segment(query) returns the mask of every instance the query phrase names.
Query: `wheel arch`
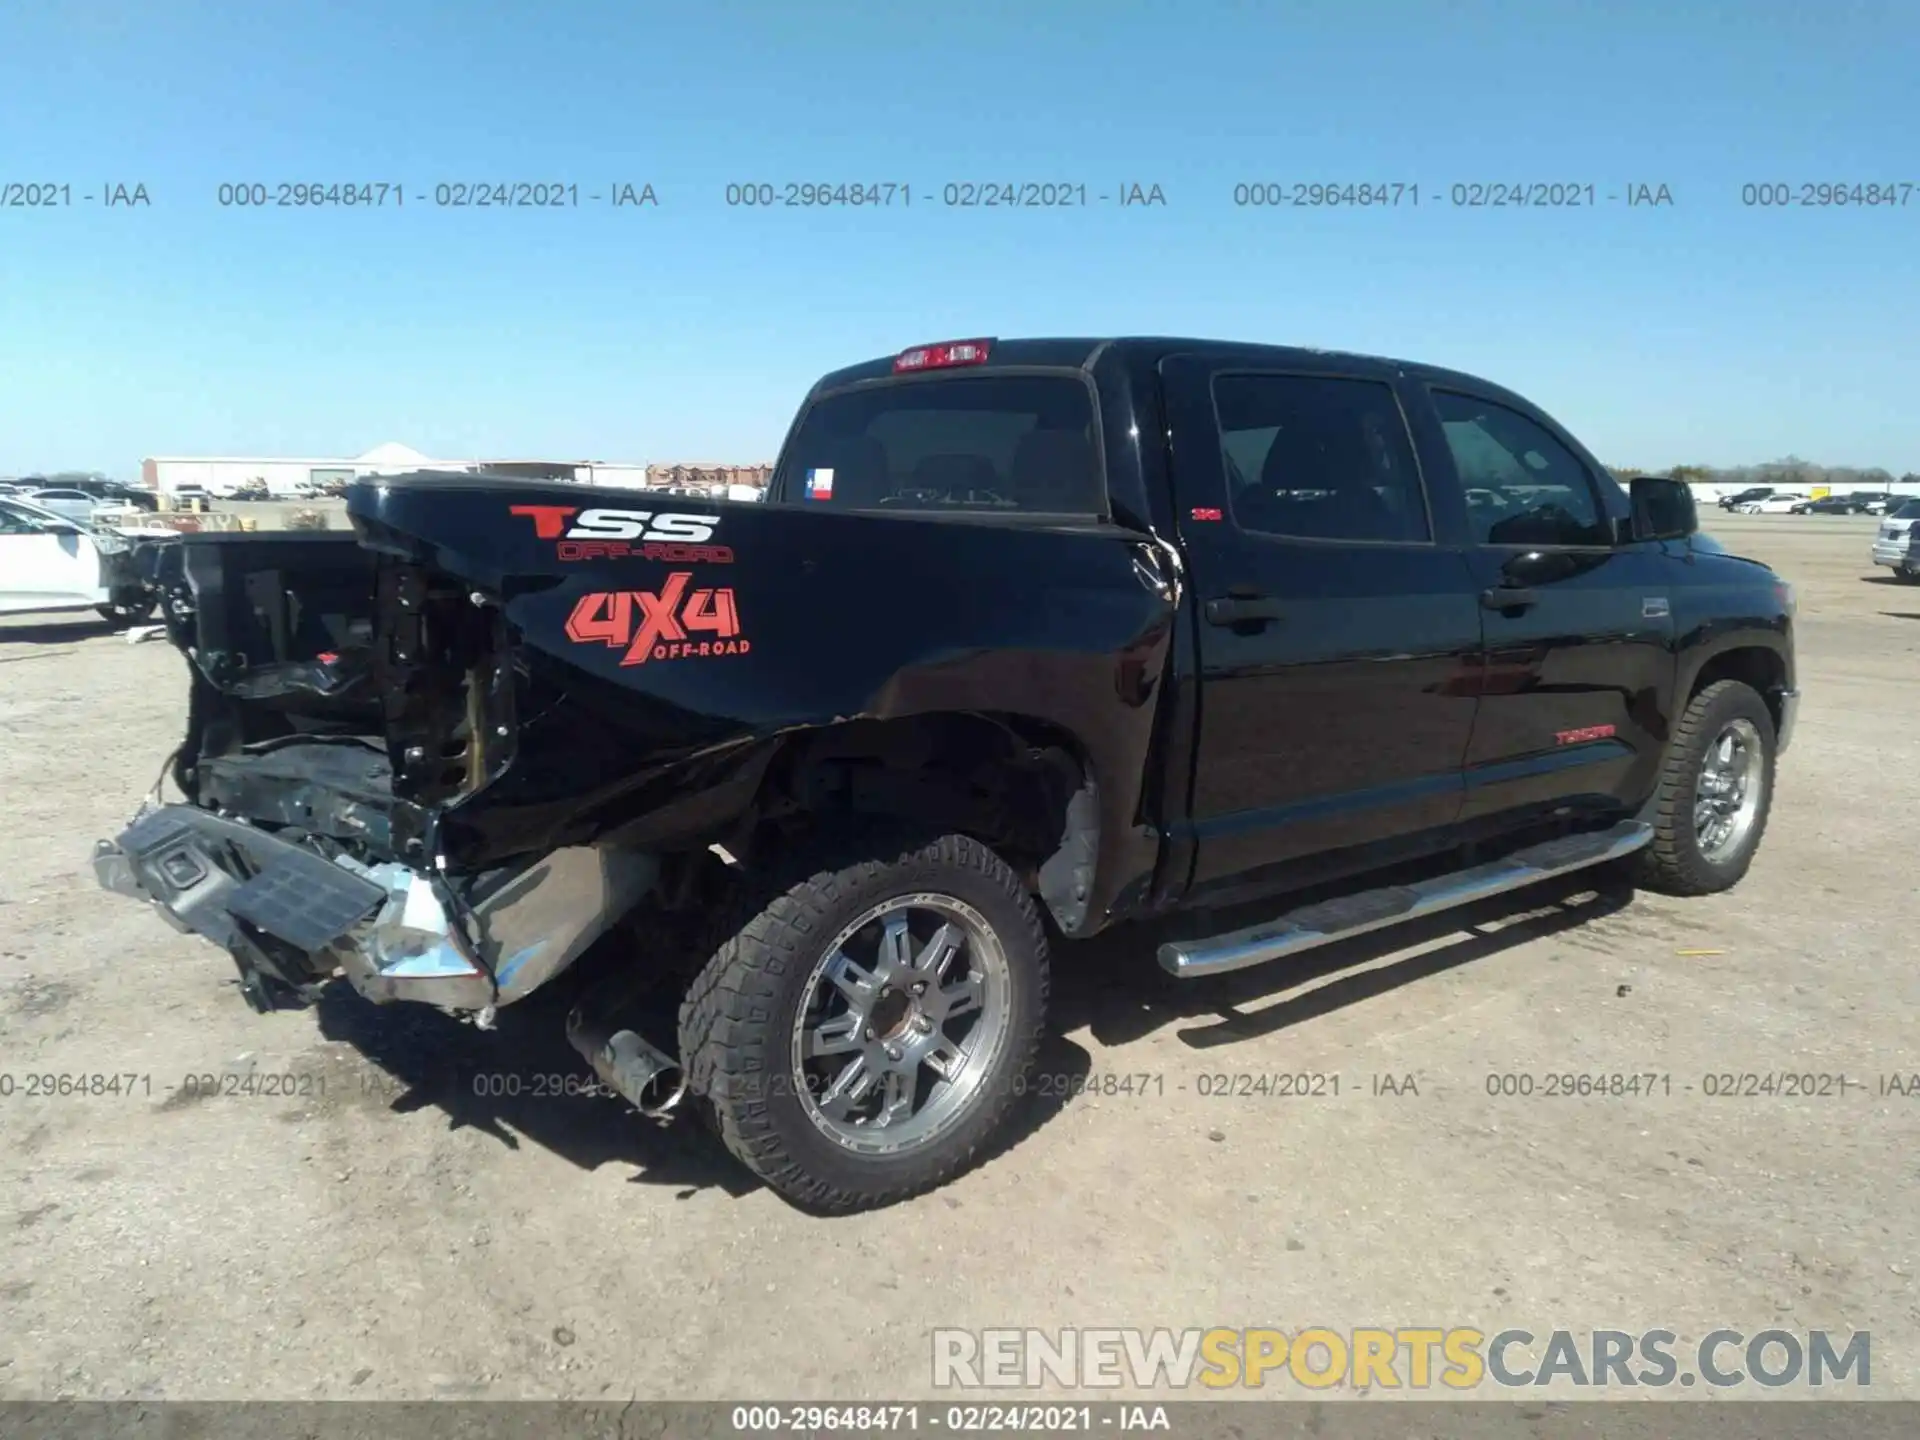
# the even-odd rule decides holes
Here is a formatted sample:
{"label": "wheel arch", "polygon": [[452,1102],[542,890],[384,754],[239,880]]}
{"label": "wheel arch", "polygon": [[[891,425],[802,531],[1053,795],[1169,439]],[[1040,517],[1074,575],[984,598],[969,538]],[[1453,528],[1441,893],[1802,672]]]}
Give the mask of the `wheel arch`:
{"label": "wheel arch", "polygon": [[753,845],[783,844],[832,820],[854,817],[909,821],[969,835],[1002,855],[1068,934],[1083,929],[1093,896],[1094,870],[1100,853],[1103,786],[1091,747],[1058,722],[1017,712],[939,711],[881,719],[854,719],[788,736],[767,765],[753,809]]}
{"label": "wheel arch", "polygon": [[1723,680],[1735,680],[1747,685],[1760,695],[1767,707],[1777,735],[1785,723],[1786,694],[1792,683],[1791,668],[1785,653],[1776,645],[1745,638],[1719,647],[1699,660],[1681,688],[1676,714],[1681,713],[1706,687]]}

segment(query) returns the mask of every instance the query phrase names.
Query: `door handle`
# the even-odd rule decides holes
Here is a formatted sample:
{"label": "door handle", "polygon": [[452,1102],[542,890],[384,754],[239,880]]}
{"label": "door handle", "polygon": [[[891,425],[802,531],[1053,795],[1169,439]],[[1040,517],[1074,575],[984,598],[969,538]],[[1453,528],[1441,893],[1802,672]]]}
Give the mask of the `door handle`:
{"label": "door handle", "polygon": [[1253,595],[1235,595],[1208,600],[1205,607],[1206,620],[1215,625],[1227,626],[1256,621],[1277,621],[1283,618],[1281,602],[1273,597]]}
{"label": "door handle", "polygon": [[1485,590],[1481,597],[1481,603],[1484,608],[1492,610],[1529,609],[1538,603],[1538,596],[1531,588],[1503,585]]}

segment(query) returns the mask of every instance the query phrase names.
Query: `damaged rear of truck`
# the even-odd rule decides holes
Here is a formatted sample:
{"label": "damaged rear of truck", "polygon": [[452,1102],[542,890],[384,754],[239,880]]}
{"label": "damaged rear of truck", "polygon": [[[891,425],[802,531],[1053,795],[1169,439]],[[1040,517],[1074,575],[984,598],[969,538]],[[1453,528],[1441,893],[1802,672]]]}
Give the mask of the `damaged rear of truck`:
{"label": "damaged rear of truck", "polygon": [[[1038,1042],[1047,986],[1042,906],[1066,935],[1090,933],[1151,882],[1158,844],[1140,816],[1162,676],[1179,598],[1169,547],[1107,514],[1086,379],[1069,375],[1068,423],[1021,447],[1027,473],[1084,472],[1084,506],[961,504],[937,516],[819,504],[730,504],[464,474],[425,473],[356,483],[347,502],[353,532],[197,535],[169,548],[158,584],[170,638],[190,663],[187,731],[152,798],[94,858],[99,879],[230,952],[246,999],[260,1010],[305,1004],[342,977],[370,1002],[424,1001],[491,1029],[498,1011],[563,978],[570,988],[568,1034],[603,1081],[647,1114],[703,1109],[734,1154],[792,1199],[826,1209],[865,1208],[935,1184],[971,1162],[1019,1091]],[[665,977],[681,998],[673,1034],[646,1033],[625,1019],[632,993]]]}

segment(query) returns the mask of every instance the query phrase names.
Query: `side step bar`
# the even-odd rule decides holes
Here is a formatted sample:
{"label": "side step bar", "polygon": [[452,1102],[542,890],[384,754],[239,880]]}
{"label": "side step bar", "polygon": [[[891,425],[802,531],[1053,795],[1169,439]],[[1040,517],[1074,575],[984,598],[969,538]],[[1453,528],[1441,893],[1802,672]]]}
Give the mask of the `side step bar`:
{"label": "side step bar", "polygon": [[1547,879],[1624,857],[1645,847],[1652,840],[1652,826],[1638,820],[1624,821],[1604,831],[1562,837],[1526,848],[1501,859],[1408,885],[1385,887],[1303,907],[1268,922],[1216,937],[1165,943],[1157,949],[1160,966],[1177,977],[1194,978],[1242,969],[1384,927],[1464,905]]}

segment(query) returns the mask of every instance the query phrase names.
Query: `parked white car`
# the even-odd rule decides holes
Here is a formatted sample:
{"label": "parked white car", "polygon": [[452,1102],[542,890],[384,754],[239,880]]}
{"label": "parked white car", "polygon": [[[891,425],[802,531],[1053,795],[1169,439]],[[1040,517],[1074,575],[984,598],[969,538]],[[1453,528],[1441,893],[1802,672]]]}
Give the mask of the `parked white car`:
{"label": "parked white car", "polygon": [[131,541],[96,529],[20,496],[0,496],[0,613],[94,609],[111,619],[141,619],[153,605],[133,571]]}
{"label": "parked white car", "polygon": [[1737,507],[1738,513],[1753,514],[1790,513],[1794,506],[1808,501],[1809,496],[1802,492],[1776,492],[1768,496],[1741,504]]}
{"label": "parked white car", "polygon": [[67,519],[84,523],[90,519],[95,508],[101,503],[98,497],[81,490],[64,488],[43,488],[32,491],[21,497],[40,507],[54,512]]}
{"label": "parked white car", "polygon": [[1900,579],[1911,582],[1920,581],[1920,498],[1907,499],[1884,517],[1872,543],[1871,558],[1875,565],[1891,567]]}

